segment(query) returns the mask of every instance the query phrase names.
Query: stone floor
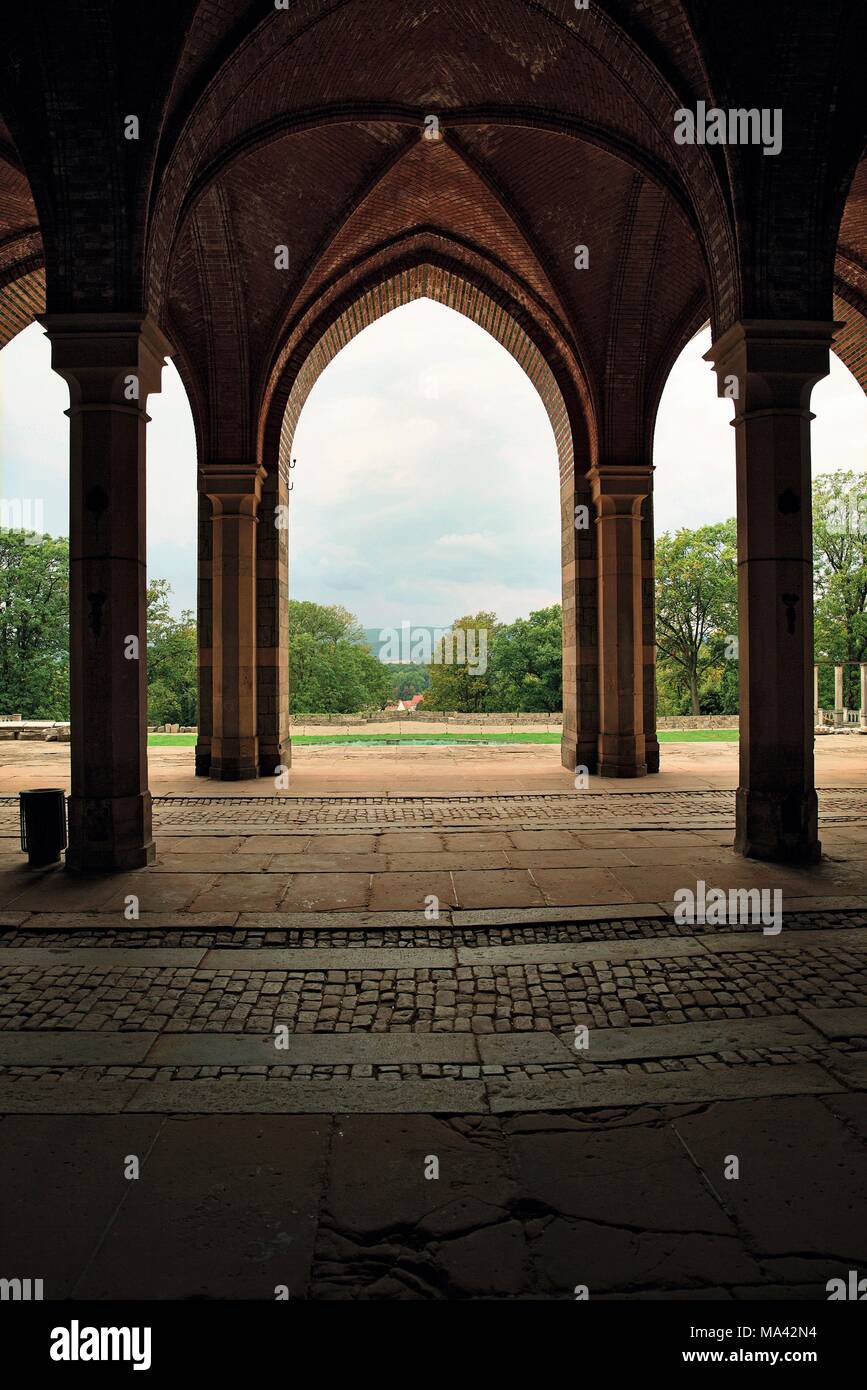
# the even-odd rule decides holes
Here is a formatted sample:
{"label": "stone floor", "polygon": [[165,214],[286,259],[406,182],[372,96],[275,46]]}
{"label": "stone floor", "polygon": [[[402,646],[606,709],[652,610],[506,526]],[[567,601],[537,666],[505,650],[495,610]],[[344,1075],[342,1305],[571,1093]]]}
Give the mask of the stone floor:
{"label": "stone floor", "polygon": [[[846,776],[820,794],[824,863],[808,871],[745,862],[732,853],[733,796],[726,786],[596,785],[588,792],[503,790],[493,757],[485,790],[449,795],[254,796],[170,797],[154,802],[159,861],[152,869],[107,880],[25,868],[14,840],[15,802],[0,801],[0,1170],[6,1202],[0,1241],[0,1276],[44,1277],[47,1297],[273,1297],[275,1286],[314,1299],[572,1298],[583,1283],[594,1298],[825,1299],[825,1282],[864,1265],[867,1230],[867,793]],[[709,886],[780,888],[784,929],[767,935],[757,923],[674,922],[672,896],[703,877]]]}

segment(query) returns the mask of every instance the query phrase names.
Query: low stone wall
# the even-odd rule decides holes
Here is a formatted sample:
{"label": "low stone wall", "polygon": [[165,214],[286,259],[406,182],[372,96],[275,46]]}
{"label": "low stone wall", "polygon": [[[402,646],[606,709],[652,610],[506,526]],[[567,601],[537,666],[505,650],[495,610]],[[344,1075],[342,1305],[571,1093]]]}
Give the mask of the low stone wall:
{"label": "low stone wall", "polygon": [[703,716],[681,716],[657,717],[657,730],[722,729],[739,729],[739,715],[705,715]]}
{"label": "low stone wall", "polygon": [[[444,712],[419,710],[413,713],[393,711],[379,711],[368,714],[313,714],[290,717],[290,728],[339,726],[343,728],[390,724],[408,727],[429,724],[484,728],[501,726],[549,729],[560,729],[562,725],[562,712],[521,713],[503,712]],[[719,729],[739,729],[739,717],[722,715],[658,717],[657,727],[661,730]],[[195,727],[175,725],[149,726],[149,733],[198,733]]]}
{"label": "low stone wall", "polygon": [[480,726],[525,724],[529,727],[552,725],[559,727],[563,724],[560,712],[542,713],[481,712],[475,713],[424,711],[419,710],[411,714],[397,711],[380,711],[369,714],[346,714],[298,715],[290,718],[290,726],[341,725],[341,726],[392,723],[410,726],[424,723],[473,725]]}

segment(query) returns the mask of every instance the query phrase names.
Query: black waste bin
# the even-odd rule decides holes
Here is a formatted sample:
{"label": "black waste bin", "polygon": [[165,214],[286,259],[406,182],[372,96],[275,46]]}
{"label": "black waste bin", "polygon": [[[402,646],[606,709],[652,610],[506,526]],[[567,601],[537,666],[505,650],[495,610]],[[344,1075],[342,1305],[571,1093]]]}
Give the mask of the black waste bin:
{"label": "black waste bin", "polygon": [[21,849],[28,853],[30,866],[49,865],[58,861],[67,844],[65,792],[61,789],[34,789],[20,792],[20,815]]}

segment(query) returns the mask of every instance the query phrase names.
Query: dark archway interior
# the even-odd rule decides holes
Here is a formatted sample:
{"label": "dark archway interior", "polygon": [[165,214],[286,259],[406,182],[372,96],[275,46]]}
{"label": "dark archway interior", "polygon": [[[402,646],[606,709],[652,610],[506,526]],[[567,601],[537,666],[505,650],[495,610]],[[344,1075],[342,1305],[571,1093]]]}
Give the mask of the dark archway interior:
{"label": "dark archway interior", "polygon": [[[198,444],[201,680],[198,772],[237,781],[286,765],[286,536],[271,523],[285,499],[286,448],[307,389],[336,349],[371,319],[418,293],[430,293],[482,322],[523,361],[548,405],[561,453],[564,593],[564,762],[615,776],[642,776],[659,768],[654,716],[652,446],[655,412],[671,363],[709,316],[721,393],[736,379],[741,546],[742,753],[738,845],[746,854],[811,862],[818,852],[812,768],[809,508],[779,509],[776,495],[801,495],[809,472],[809,441],[791,413],[808,411],[811,385],[825,373],[830,341],[862,384],[867,384],[867,169],[861,68],[866,10],[836,1],[821,8],[682,0],[659,7],[609,0],[579,11],[569,0],[434,0],[424,8],[315,1],[283,7],[166,1],[138,14],[101,0],[45,14],[22,9],[6,21],[0,136],[0,343],[41,315],[72,396],[73,863],[118,868],[151,855],[142,673],[116,669],[118,634],[141,627],[143,595],[136,579],[145,440],[136,422],[107,431],[105,414],[130,371],[142,380],[142,410],[167,353],[177,362],[192,405]],[[677,113],[700,105],[781,112],[782,147],[675,140]],[[111,593],[111,622],[98,633],[86,606],[88,592]],[[76,504],[98,486],[111,500],[103,518]],[[97,706],[111,738],[84,731],[83,709]],[[595,526],[581,534],[570,523],[579,502],[591,507]],[[783,709],[778,692],[804,691]],[[756,423],[779,411],[779,430]]]}

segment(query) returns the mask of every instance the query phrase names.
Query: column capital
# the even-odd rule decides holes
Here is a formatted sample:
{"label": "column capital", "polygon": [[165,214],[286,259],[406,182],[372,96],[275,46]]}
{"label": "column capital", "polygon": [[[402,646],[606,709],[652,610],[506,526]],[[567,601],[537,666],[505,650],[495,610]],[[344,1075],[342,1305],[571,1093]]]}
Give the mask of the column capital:
{"label": "column capital", "polygon": [[[156,322],[148,315],[112,312],[108,313],[45,313],[37,317],[52,345],[52,368],[69,383],[72,406],[114,404],[128,407],[160,389],[161,374],[166,359],[174,355],[174,350]],[[127,379],[131,375],[138,377],[138,395],[130,395]]]}
{"label": "column capital", "polygon": [[[844,326],[841,322],[829,320],[783,320],[749,319],[736,322],[718,338],[704,356],[716,371],[719,396],[734,399],[736,419],[744,414],[745,397],[749,386],[749,409],[751,414],[764,409],[806,411],[813,386],[828,373],[830,350],[835,332]],[[729,383],[733,377],[738,383],[737,393],[732,391]]]}
{"label": "column capital", "polygon": [[221,461],[206,462],[199,468],[198,489],[212,501],[213,516],[230,515],[255,515],[262,495],[262,485],[267,473],[264,467],[244,461]]}
{"label": "column capital", "polygon": [[652,492],[653,466],[648,464],[600,463],[588,470],[587,476],[591,485],[593,500],[597,505],[600,516],[629,516],[640,518],[643,500]]}

